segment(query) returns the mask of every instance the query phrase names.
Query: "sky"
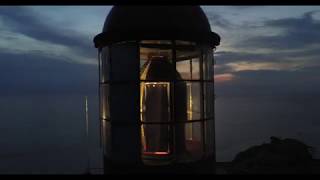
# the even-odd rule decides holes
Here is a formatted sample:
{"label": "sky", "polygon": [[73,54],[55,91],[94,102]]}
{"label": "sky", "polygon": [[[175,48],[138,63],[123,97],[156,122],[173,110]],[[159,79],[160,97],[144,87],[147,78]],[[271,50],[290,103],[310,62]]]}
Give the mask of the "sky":
{"label": "sky", "polygon": [[[264,77],[269,73],[279,78],[267,78],[273,81],[264,82],[274,85],[280,80],[294,86],[298,83],[313,85],[317,78],[315,74],[318,64],[318,47],[320,8],[316,6],[202,6],[211,24],[212,30],[218,33],[222,38],[221,43],[216,52],[216,77],[217,83],[224,82],[238,82],[243,81],[245,75],[258,73]],[[97,62],[97,53],[92,42],[93,37],[101,31],[104,20],[111,7],[95,6],[2,6],[0,14],[0,55],[1,59],[14,59],[1,61],[2,68],[7,70],[1,73],[7,73],[12,68],[16,70],[18,68],[35,69],[29,76],[36,75],[42,71],[47,71],[40,77],[28,77],[24,83],[35,83],[44,88],[49,86],[42,86],[46,79],[52,77],[52,73],[58,74],[56,69],[59,69],[59,76],[64,77],[63,73],[69,73],[68,65],[80,71],[82,67],[89,68],[89,64],[96,68]],[[12,79],[6,78],[2,84],[4,90],[16,85]],[[90,81],[89,75],[80,78],[76,72],[68,78],[74,78],[75,83],[83,79]],[[256,75],[252,76],[248,75],[245,81],[253,81],[257,79]],[[67,83],[68,79],[61,80],[53,79],[53,83]],[[290,76],[294,82],[281,80],[285,76]],[[50,69],[43,68],[50,65]],[[34,87],[29,85],[30,91]],[[67,88],[65,85],[58,88]],[[308,83],[303,81],[312,81]],[[247,79],[253,77],[255,79]]]}
{"label": "sky", "polygon": [[[0,165],[0,172],[19,172],[26,171],[26,165],[17,163],[17,158],[33,157],[36,148],[43,153],[37,164],[27,172],[47,172],[57,167],[61,162],[57,161],[55,166],[44,168],[43,165],[54,160],[44,157],[53,156],[54,148],[62,148],[64,152],[77,151],[79,155],[73,158],[83,157],[83,125],[83,97],[88,95],[91,124],[92,151],[91,158],[99,159],[99,155],[97,88],[98,88],[97,53],[92,41],[94,36],[102,31],[103,22],[112,6],[0,6],[0,119],[0,142],[4,148],[0,152],[0,157],[8,157],[6,165]],[[320,30],[320,6],[201,6],[208,17],[212,30],[221,36],[221,43],[215,51],[215,64],[216,119],[217,159],[221,161],[231,161],[236,153],[254,145],[269,141],[271,135],[287,138],[297,138],[320,149],[319,135],[320,121],[319,103],[320,97]],[[76,170],[74,164],[69,164],[68,172],[79,172],[85,168],[85,160]],[[64,171],[55,169],[57,173]]]}

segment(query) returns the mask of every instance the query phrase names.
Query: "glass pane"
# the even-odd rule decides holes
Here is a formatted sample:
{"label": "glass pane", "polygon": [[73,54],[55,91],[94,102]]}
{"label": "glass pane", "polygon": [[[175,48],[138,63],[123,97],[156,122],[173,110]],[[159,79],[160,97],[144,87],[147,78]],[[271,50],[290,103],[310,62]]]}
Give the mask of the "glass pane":
{"label": "glass pane", "polygon": [[177,151],[177,155],[179,160],[179,162],[185,162],[198,160],[202,158],[204,154],[203,147],[203,139],[202,135],[203,133],[203,129],[202,122],[194,122],[190,123],[176,125],[184,129],[184,131],[180,131],[179,135],[176,131],[176,137],[175,141],[178,142],[183,142],[185,143],[179,145],[176,147]]}
{"label": "glass pane", "polygon": [[213,118],[214,114],[214,83],[212,82],[207,82],[209,83],[204,83],[204,113],[205,113],[204,117],[207,118]]}
{"label": "glass pane", "polygon": [[201,118],[201,100],[202,102],[201,96],[201,92],[200,83],[190,82],[187,84],[187,88],[188,108],[188,120],[197,120]]}
{"label": "glass pane", "polygon": [[170,129],[168,125],[152,124],[143,124],[142,127],[142,140],[144,155],[163,155],[170,154],[169,141],[168,142],[170,135]]}
{"label": "glass pane", "polygon": [[195,42],[187,41],[177,40],[175,41],[176,45],[196,45],[196,43]]}
{"label": "glass pane", "polygon": [[100,82],[104,83],[105,81],[109,80],[110,66],[109,51],[109,47],[104,47],[99,53],[100,69]]}
{"label": "glass pane", "polygon": [[187,80],[199,80],[200,78],[200,71],[199,66],[200,68],[199,58],[192,58],[190,59],[176,62],[176,66],[177,70],[179,73],[182,79]]}
{"label": "glass pane", "polygon": [[192,74],[191,79],[200,79],[200,65],[199,58],[192,58],[192,69],[191,73],[192,71],[191,76]]}
{"label": "glass pane", "polygon": [[109,96],[110,102],[110,117],[112,122],[121,123],[125,123],[130,124],[134,127],[139,121],[139,105],[140,107],[139,101],[140,97],[139,96],[139,91],[140,89],[139,84],[135,83],[114,83],[109,86],[110,92]]}
{"label": "glass pane", "polygon": [[120,42],[122,43],[113,44],[110,48],[110,53],[111,51],[110,58],[111,66],[112,66],[110,75],[113,81],[118,81],[129,80],[138,81],[139,79],[139,71],[138,48],[138,44],[135,42]]}
{"label": "glass pane", "polygon": [[214,121],[215,120],[212,119],[208,120],[204,122],[205,128],[205,144],[206,156],[209,157],[213,155],[214,151],[214,142],[215,138],[214,135],[215,137],[214,130]]}
{"label": "glass pane", "polygon": [[183,50],[176,50],[176,57],[177,71],[179,72],[183,79],[190,79],[195,80],[200,79],[199,66],[200,68],[199,59],[200,51],[196,49],[192,50],[187,50],[181,49]]}
{"label": "glass pane", "polygon": [[144,122],[169,122],[170,120],[170,83],[166,82],[148,82],[144,83],[140,83],[140,107],[141,121]]}
{"label": "glass pane", "polygon": [[[201,89],[200,82],[178,82],[177,84],[176,82],[175,93],[175,106],[176,114],[177,121],[196,120],[202,119],[201,118],[201,100],[202,102],[201,95]],[[184,111],[185,115],[183,113]],[[178,113],[179,116],[177,116]]]}
{"label": "glass pane", "polygon": [[190,59],[195,58],[199,58],[200,52],[200,51],[196,49],[192,50],[185,50],[181,49],[183,50],[176,50],[176,54],[177,58],[176,56],[177,61],[189,60]]}
{"label": "glass pane", "polygon": [[144,162],[148,164],[163,163],[169,160],[170,160],[172,151],[172,146],[171,148],[173,142],[171,138],[171,133],[172,135],[171,129],[169,125],[151,124],[143,124],[141,127],[141,135],[142,151],[142,155]]}
{"label": "glass pane", "polygon": [[110,157],[111,155],[111,127],[110,122],[106,121],[107,120],[102,120],[102,140],[103,148],[105,156]]}
{"label": "glass pane", "polygon": [[203,78],[206,80],[213,80],[213,50],[210,48],[204,48],[203,51]]}
{"label": "glass pane", "polygon": [[140,125],[132,119],[128,119],[135,124],[131,125],[123,125],[117,124],[112,122],[111,130],[112,130],[111,142],[112,152],[111,150],[112,155],[111,159],[116,163],[137,163],[141,162],[141,156],[140,158],[141,153],[140,134]]}
{"label": "glass pane", "polygon": [[187,80],[191,79],[191,74],[192,70],[190,65],[191,61],[192,60],[183,60],[185,61],[180,61],[176,62],[176,68],[179,74],[181,79],[185,79]]}
{"label": "glass pane", "polygon": [[109,84],[105,83],[107,84],[101,84],[100,89],[100,96],[101,100],[100,98],[101,112],[101,117],[104,119],[110,119],[110,111],[109,107],[110,109],[109,102],[110,104],[109,97]]}
{"label": "glass pane", "polygon": [[164,79],[170,79],[174,78],[175,74],[173,70],[172,59],[172,50],[170,49],[163,49],[155,47],[153,48],[146,48],[140,47],[140,79],[145,80],[157,79],[155,80]]}
{"label": "glass pane", "polygon": [[175,42],[175,49],[178,51],[192,52],[196,51],[197,47],[197,44],[194,42],[186,41],[182,41],[178,40],[176,41]]}
{"label": "glass pane", "polygon": [[103,66],[102,62],[104,58],[102,49],[100,52],[99,50],[98,58],[99,70],[99,74],[100,82],[98,83],[103,82],[105,82],[105,78],[103,74],[104,70],[103,72]]}

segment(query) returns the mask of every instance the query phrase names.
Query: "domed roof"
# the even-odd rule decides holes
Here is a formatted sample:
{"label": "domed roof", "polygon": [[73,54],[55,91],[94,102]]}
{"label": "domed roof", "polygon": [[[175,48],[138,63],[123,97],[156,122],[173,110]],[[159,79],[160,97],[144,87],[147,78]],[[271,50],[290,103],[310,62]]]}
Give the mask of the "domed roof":
{"label": "domed roof", "polygon": [[111,10],[104,23],[103,32],[99,34],[94,38],[95,47],[102,47],[111,43],[128,40],[156,40],[185,40],[206,43],[212,46],[217,46],[220,42],[220,37],[216,33],[212,32],[207,18],[205,14],[199,6],[114,6]]}

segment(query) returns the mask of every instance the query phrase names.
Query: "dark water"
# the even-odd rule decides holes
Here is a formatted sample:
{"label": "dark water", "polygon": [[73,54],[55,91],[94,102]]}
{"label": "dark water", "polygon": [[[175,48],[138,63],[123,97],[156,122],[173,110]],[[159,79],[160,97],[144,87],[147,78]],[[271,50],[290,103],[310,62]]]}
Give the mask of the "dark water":
{"label": "dark water", "polygon": [[[84,98],[82,95],[57,95],[53,96],[13,96],[1,97],[0,102],[1,107],[0,110],[0,160],[0,173],[37,173],[47,173],[51,174],[58,173],[84,173],[87,167],[87,155],[85,133]],[[89,96],[90,144],[90,166],[93,168],[101,167],[101,152],[99,147],[98,126],[98,110],[95,96]]]}
{"label": "dark water", "polygon": [[[286,98],[280,97],[256,97],[252,98],[222,98],[216,100],[216,119],[217,161],[231,161],[237,153],[253,145],[258,145],[269,141],[270,136],[276,136],[284,138],[295,138],[300,140],[311,146],[315,147],[316,149],[320,147],[320,142],[318,138],[320,134],[320,113],[317,98],[313,99],[302,99],[290,97]],[[315,155],[319,159],[319,154],[316,150]]]}
{"label": "dark water", "polygon": [[[8,173],[21,174],[27,173],[46,174],[64,173],[69,174],[80,174],[85,172],[87,167],[87,156],[85,136],[84,95],[74,95],[30,96],[8,96],[0,98],[0,160],[0,174]],[[236,153],[252,145],[256,145],[268,141],[271,135],[283,137],[299,138],[308,144],[320,148],[320,144],[318,140],[320,123],[317,102],[312,100],[286,99],[281,98],[277,99],[263,98],[222,98],[216,100],[216,123],[217,157],[217,161],[228,161],[232,160]],[[91,168],[101,168],[102,166],[99,142],[98,99],[96,95],[89,95],[90,144],[90,164]]]}

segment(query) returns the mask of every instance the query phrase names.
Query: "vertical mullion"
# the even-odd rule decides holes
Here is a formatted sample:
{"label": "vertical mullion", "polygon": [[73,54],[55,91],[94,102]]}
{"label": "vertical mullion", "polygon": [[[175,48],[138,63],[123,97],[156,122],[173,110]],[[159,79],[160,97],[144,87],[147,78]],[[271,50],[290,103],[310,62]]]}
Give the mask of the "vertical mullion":
{"label": "vertical mullion", "polygon": [[109,51],[108,61],[109,59],[109,65],[110,67],[108,72],[109,78],[110,83],[112,83],[113,80],[112,75],[112,57],[111,59],[112,55],[112,45],[111,45],[107,48],[109,48],[108,53]]}
{"label": "vertical mullion", "polygon": [[102,142],[103,140],[103,133],[102,135],[103,130],[102,127],[103,129],[102,119],[103,119],[101,115],[102,115],[101,100],[101,83],[102,85],[101,78],[101,51],[102,51],[100,47],[98,50],[98,75],[99,73],[98,80],[99,82],[98,87],[99,85],[98,89],[98,93],[99,105],[99,119],[100,133],[99,131],[100,135],[100,148],[104,146],[102,146],[103,142]]}
{"label": "vertical mullion", "polygon": [[193,74],[192,70],[193,72],[192,65],[192,57],[189,61],[190,69],[190,79],[193,80],[193,79],[192,72]]}
{"label": "vertical mullion", "polygon": [[[189,88],[188,90],[187,88],[187,92],[189,89],[189,91],[190,95],[186,97],[190,99],[186,100],[190,103],[192,102],[193,101],[189,100],[193,98],[192,90],[193,92],[192,88],[193,83],[192,81],[190,82],[186,82],[186,84],[188,89],[188,84],[189,84]],[[189,61],[190,69],[189,67],[190,71],[190,79],[193,80],[193,76],[192,59],[191,57]],[[193,124],[195,123],[192,123],[184,126],[190,126],[187,128],[190,128],[191,134],[190,132],[191,136],[191,139],[193,139]],[[190,108],[189,111],[191,111],[191,112],[187,112],[187,119],[188,121],[189,113],[192,115],[192,113],[191,113],[193,111],[193,106],[192,104],[190,105],[189,103],[189,107],[187,107],[187,109],[188,111],[188,108]],[[193,117],[191,115],[190,119],[191,120],[193,120]],[[187,104],[188,106],[188,103]]]}
{"label": "vertical mullion", "polygon": [[[171,79],[171,83],[170,90],[171,90],[170,95],[170,114],[171,120],[169,121],[173,122],[174,125],[172,126],[173,125],[168,126],[171,128],[171,138],[170,142],[174,157],[176,157],[176,150],[175,146],[177,143],[175,142],[176,138],[175,131],[175,121],[176,123],[175,114],[175,100],[174,102],[175,97],[175,93],[176,77],[173,78],[175,79]],[[172,54],[172,64],[174,72],[176,71],[176,53],[175,40],[171,40],[171,44],[172,50],[171,48]]]}
{"label": "vertical mullion", "polygon": [[143,153],[142,146],[142,137],[141,132],[142,128],[142,124],[140,108],[141,104],[140,103],[141,94],[140,89],[141,89],[140,74],[140,44],[139,42],[141,41],[136,41],[137,51],[137,57],[136,57],[138,62],[137,65],[137,77],[136,84],[139,88],[138,93],[138,99],[137,99],[139,103],[138,102],[139,106],[136,108],[138,108],[138,112],[137,114],[139,118],[137,124],[138,122],[137,128],[138,126],[139,140],[139,147],[141,148],[140,151],[140,156],[139,158],[142,162],[142,151]]}
{"label": "vertical mullion", "polygon": [[[213,129],[212,127],[213,134],[212,132],[213,136],[213,158],[215,163],[216,161],[216,140],[215,123],[215,90],[214,77],[213,80],[213,102],[210,103],[213,103],[212,109],[213,117]],[[213,66],[211,66],[212,70],[212,74],[210,74],[210,77],[213,77],[214,75],[214,68],[212,68],[215,64],[214,55],[214,49],[212,52],[210,49],[209,53],[212,53],[212,59],[209,60],[212,61],[213,61]],[[215,165],[214,168],[216,167]],[[214,170],[215,172],[215,169]]]}
{"label": "vertical mullion", "polygon": [[[110,88],[113,80],[112,77],[112,57],[111,59],[112,51],[112,44],[108,46],[108,53],[107,59],[109,67],[105,70],[107,73],[105,78],[108,78],[109,82],[108,83],[108,94],[109,116],[109,124],[108,122],[104,123],[107,125],[108,124],[110,128],[109,128],[105,130],[110,130],[109,134],[107,135],[111,136],[107,139],[109,140],[108,142],[104,142],[105,144],[105,148],[109,150],[108,152],[110,157],[112,156],[112,147],[110,147],[112,142],[112,134],[111,130],[113,127],[112,128],[112,123],[111,121],[112,119],[110,111],[110,101],[111,103]],[[107,134],[107,132],[104,133]]]}
{"label": "vertical mullion", "polygon": [[[203,72],[203,49],[200,45],[200,61],[199,65],[200,75],[200,85],[201,91],[200,89],[201,97],[201,101],[200,105],[201,113],[201,119],[204,119],[204,89]],[[203,154],[206,154],[205,137],[205,126],[204,121],[201,121],[201,126],[202,140]]]}

